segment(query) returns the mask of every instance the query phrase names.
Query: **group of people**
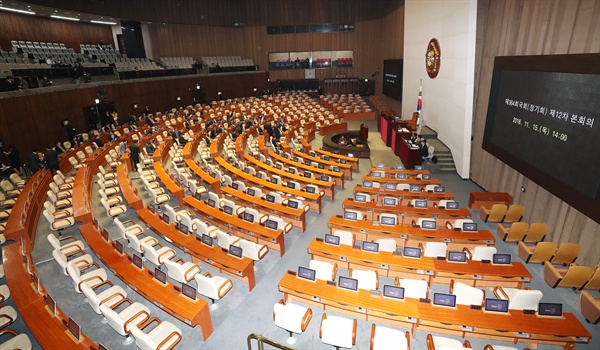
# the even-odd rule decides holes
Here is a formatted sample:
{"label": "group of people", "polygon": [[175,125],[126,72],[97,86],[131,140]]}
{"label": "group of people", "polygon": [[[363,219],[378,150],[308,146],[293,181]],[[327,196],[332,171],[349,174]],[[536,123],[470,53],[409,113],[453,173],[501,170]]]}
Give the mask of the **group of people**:
{"label": "group of people", "polygon": [[[46,147],[44,152],[34,149],[28,156],[26,166],[28,171],[34,173],[41,169],[50,169],[53,174],[59,169],[59,154],[65,151],[63,146],[59,143],[53,147]],[[14,145],[9,146],[7,151],[3,153],[8,156],[10,161],[10,167],[18,174],[23,174],[23,169],[19,152]]]}
{"label": "group of people", "polygon": [[422,136],[417,134],[418,133],[413,133],[410,139],[410,143],[415,146],[419,147],[423,159],[428,158],[429,156],[429,146],[426,139]]}
{"label": "group of people", "polygon": [[22,76],[18,76],[16,81],[14,77],[9,75],[5,79],[2,84],[2,90],[0,91],[9,91],[26,90],[30,88],[28,83],[26,79]]}

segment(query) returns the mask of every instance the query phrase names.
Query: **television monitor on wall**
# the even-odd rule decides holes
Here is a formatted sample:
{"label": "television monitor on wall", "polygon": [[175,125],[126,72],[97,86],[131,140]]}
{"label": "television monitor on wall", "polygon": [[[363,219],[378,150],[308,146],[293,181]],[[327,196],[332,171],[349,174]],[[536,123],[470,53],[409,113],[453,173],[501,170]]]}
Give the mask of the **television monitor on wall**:
{"label": "television monitor on wall", "polygon": [[384,95],[399,101],[402,101],[403,70],[403,59],[384,59],[383,76],[383,86],[382,90]]}
{"label": "television monitor on wall", "polygon": [[596,222],[600,222],[600,162],[591,160],[590,155],[597,154],[600,147],[600,121],[598,117],[600,106],[600,54],[582,54],[496,57],[489,98],[482,148],[497,158]]}

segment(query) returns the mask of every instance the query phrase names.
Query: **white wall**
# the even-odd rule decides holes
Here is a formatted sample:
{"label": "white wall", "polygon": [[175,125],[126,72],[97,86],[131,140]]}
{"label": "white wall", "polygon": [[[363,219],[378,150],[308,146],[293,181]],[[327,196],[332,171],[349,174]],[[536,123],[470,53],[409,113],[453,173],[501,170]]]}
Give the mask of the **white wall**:
{"label": "white wall", "polygon": [[[406,0],[405,5],[403,97],[402,115],[410,117],[416,109],[419,89],[419,79],[423,81],[423,95],[422,122],[438,133],[438,138],[449,147],[452,153],[458,174],[463,178],[469,178],[473,105],[477,0]],[[439,74],[434,80],[428,77],[425,67],[425,55],[428,43],[434,37],[440,42],[441,54],[441,62]]]}

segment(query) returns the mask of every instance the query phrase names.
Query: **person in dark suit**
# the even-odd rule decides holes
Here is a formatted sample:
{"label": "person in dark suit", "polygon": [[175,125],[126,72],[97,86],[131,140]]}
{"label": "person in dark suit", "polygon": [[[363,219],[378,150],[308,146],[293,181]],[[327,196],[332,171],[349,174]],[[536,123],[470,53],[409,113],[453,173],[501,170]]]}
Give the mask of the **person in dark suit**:
{"label": "person in dark suit", "polygon": [[154,121],[151,114],[146,114],[145,118],[144,119],[146,123],[146,125],[152,126],[154,125]]}
{"label": "person in dark suit", "polygon": [[421,147],[420,147],[422,155],[422,158],[424,158],[428,157],[429,154],[428,147],[426,140],[427,139],[421,138]]}
{"label": "person in dark suit", "polygon": [[100,139],[102,138],[94,138],[93,142],[95,142],[98,147],[98,148],[102,148],[104,146],[104,142]]}
{"label": "person in dark suit", "polygon": [[58,169],[59,171],[59,161],[57,152],[53,149],[49,147],[48,147],[44,155],[44,164],[45,162],[47,168],[51,170],[53,176],[55,174]]}
{"label": "person in dark suit", "polygon": [[40,159],[37,150],[33,150],[33,152],[29,154],[28,159],[27,167],[32,173],[32,174],[36,172],[40,169]]}
{"label": "person in dark suit", "polygon": [[60,155],[62,153],[66,152],[66,150],[63,146],[60,141],[55,145],[54,150]]}
{"label": "person in dark suit", "polygon": [[21,164],[20,157],[18,149],[14,146],[11,145],[8,152],[3,152],[9,157],[11,165],[11,167],[18,173],[16,174],[20,174],[21,168]]}
{"label": "person in dark suit", "polygon": [[130,157],[134,165],[134,169],[136,169],[139,162],[140,149],[137,143],[138,143],[138,140],[134,140],[130,147]]}
{"label": "person in dark suit", "polygon": [[108,137],[108,142],[112,142],[117,140],[118,138],[118,136],[111,131]]}

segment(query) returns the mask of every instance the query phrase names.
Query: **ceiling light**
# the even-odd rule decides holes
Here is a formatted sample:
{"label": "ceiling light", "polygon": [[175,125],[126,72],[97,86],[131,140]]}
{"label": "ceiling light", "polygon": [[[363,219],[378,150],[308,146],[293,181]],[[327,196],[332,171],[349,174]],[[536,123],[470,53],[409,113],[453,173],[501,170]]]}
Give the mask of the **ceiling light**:
{"label": "ceiling light", "polygon": [[67,17],[55,15],[51,15],[50,17],[57,19],[69,20],[74,21],[80,21],[80,19],[79,18]]}
{"label": "ceiling light", "polygon": [[4,7],[0,7],[0,10],[10,11],[20,13],[34,15],[37,13],[31,11],[21,10],[12,8]]}
{"label": "ceiling light", "polygon": [[118,23],[114,22],[112,22],[100,21],[92,20],[89,22],[99,24],[115,25]]}

